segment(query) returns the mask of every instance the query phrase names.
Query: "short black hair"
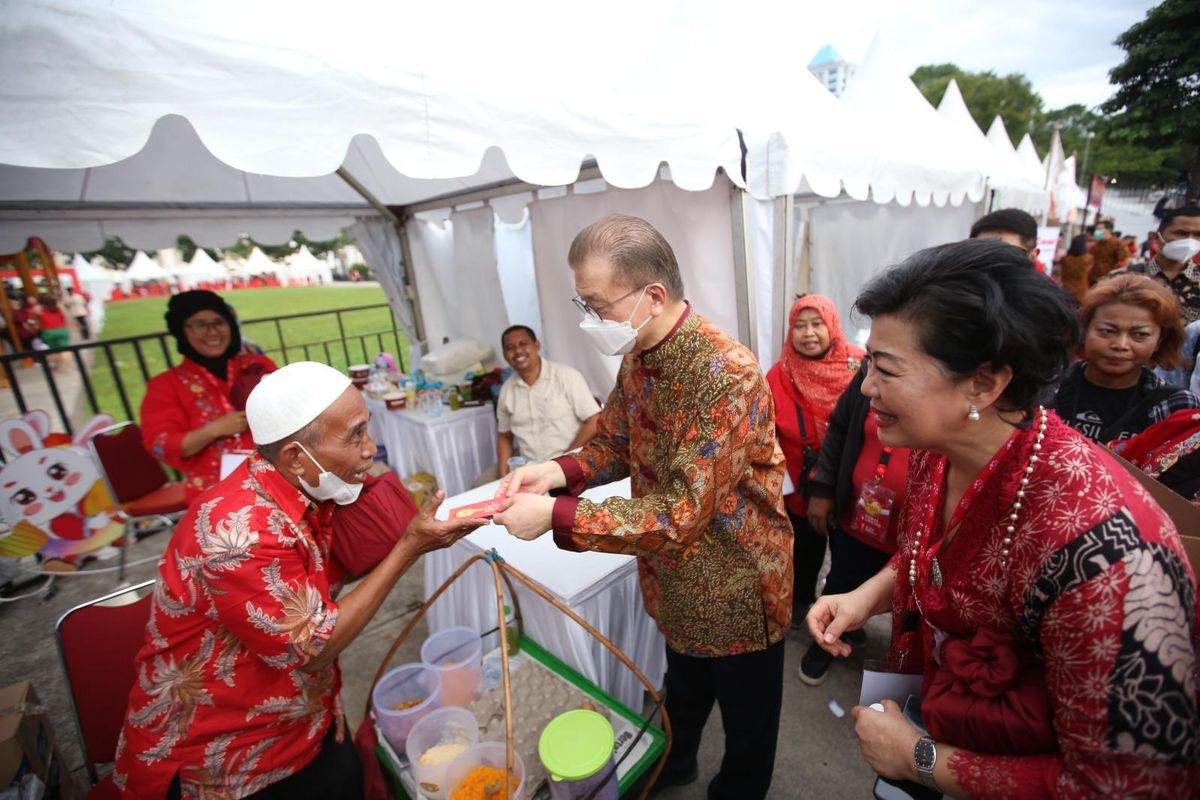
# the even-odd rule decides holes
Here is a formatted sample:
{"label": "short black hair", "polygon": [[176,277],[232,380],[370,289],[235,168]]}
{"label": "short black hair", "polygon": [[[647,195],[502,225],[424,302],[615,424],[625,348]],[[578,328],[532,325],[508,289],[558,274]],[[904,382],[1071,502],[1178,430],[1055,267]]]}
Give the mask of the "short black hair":
{"label": "short black hair", "polygon": [[501,336],[501,344],[503,349],[505,338],[511,333],[518,331],[523,331],[527,333],[532,341],[536,343],[538,340],[536,333],[528,326],[521,324],[516,324],[510,326],[504,330]]}
{"label": "short black hair", "polygon": [[988,238],[967,240],[922,250],[870,281],[856,300],[855,309],[868,316],[899,316],[913,323],[921,348],[953,375],[966,376],[985,364],[994,369],[1011,368],[1013,377],[1000,398],[1004,410],[1030,412],[1037,403],[1046,403],[1068,370],[1080,340],[1081,326],[1068,293],[1029,266],[1028,257],[1010,245]]}
{"label": "short black hair", "polygon": [[1192,205],[1187,205],[1177,208],[1165,210],[1162,215],[1158,229],[1159,233],[1164,230],[1179,217],[1200,217],[1200,206]]}
{"label": "short black hair", "polygon": [[1037,244],[1037,223],[1034,217],[1025,211],[1010,208],[998,210],[983,216],[973,224],[970,230],[970,238],[974,239],[984,233],[1006,232],[1016,234],[1021,240],[1023,247],[1027,250],[1032,250]]}
{"label": "short black hair", "polygon": [[1097,223],[1097,227],[1102,227],[1112,231],[1114,227],[1114,223],[1110,220],[1101,220]]}

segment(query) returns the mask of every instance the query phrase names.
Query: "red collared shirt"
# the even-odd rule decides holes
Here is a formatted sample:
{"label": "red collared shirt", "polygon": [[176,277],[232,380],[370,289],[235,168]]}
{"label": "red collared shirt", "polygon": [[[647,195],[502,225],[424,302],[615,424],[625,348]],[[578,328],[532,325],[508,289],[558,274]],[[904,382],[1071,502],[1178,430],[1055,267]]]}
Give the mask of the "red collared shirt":
{"label": "red collared shirt", "polygon": [[178,771],[184,797],[242,798],[295,772],[314,758],[331,721],[341,723],[340,674],[336,663],[313,673],[301,669],[323,650],[338,620],[338,610],[330,595],[337,578],[329,569],[331,503],[316,506],[257,454],[212,489],[200,496],[177,526],[160,565],[146,641],[137,658],[138,681],[132,692],[117,754],[114,779],[125,798],[162,797]]}

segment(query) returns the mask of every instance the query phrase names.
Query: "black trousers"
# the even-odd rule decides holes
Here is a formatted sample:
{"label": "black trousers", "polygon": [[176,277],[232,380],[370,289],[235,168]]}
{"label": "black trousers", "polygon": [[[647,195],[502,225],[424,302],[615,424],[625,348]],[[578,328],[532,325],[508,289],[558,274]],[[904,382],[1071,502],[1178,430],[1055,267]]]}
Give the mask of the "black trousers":
{"label": "black trousers", "polygon": [[[336,742],[336,720],[329,728],[322,741],[321,748],[313,760],[293,774],[245,798],[245,800],[363,800],[364,790],[361,764],[350,731],[346,730],[343,743]],[[167,800],[180,800],[181,791],[178,774],[167,791]]]}
{"label": "black trousers", "polygon": [[890,560],[891,554],[863,543],[838,527],[832,530],[829,539],[831,564],[823,594],[837,594],[851,592],[879,572]]}
{"label": "black trousers", "polygon": [[758,800],[765,798],[772,779],[781,708],[785,642],[781,640],[762,651],[730,656],[706,658],[684,655],[667,647],[666,706],[673,732],[673,745],[663,776],[684,775],[694,769],[704,726],[710,714],[714,701],[719,704],[725,736],[725,751],[720,770],[708,787],[708,800]]}
{"label": "black trousers", "polygon": [[792,524],[794,534],[793,545],[793,571],[794,583],[793,606],[795,614],[802,614],[807,606],[814,602],[818,594],[816,590],[817,580],[825,558],[827,538],[813,530],[805,517],[788,511],[788,516]]}

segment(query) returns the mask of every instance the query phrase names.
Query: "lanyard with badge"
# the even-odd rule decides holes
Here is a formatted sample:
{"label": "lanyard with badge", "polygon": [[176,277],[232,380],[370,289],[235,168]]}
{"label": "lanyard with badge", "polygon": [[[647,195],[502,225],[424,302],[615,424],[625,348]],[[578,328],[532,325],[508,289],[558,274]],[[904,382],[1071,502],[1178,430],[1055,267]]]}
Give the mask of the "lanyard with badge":
{"label": "lanyard with badge", "polygon": [[852,525],[854,530],[881,544],[886,542],[890,516],[895,500],[895,493],[884,485],[883,481],[893,448],[884,445],[872,478],[863,485],[856,503],[854,519]]}

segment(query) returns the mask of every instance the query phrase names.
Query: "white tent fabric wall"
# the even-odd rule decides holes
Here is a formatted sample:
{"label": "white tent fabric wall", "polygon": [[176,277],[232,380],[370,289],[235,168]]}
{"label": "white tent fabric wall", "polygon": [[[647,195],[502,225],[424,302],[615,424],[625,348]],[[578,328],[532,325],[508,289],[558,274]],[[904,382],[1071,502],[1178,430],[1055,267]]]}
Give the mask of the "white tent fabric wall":
{"label": "white tent fabric wall", "polygon": [[509,323],[500,276],[497,266],[494,211],[489,207],[485,206],[463,211],[455,211],[451,216],[454,245],[454,278],[456,286],[451,312],[461,318],[460,326],[461,336],[472,337],[499,354],[499,338]]}
{"label": "white tent fabric wall", "polygon": [[[851,310],[858,293],[871,278],[920,249],[965,238],[979,211],[978,204],[966,204],[935,209],[868,203],[835,201],[807,207],[811,226],[809,234],[813,292],[830,297],[838,308],[846,334],[853,339],[858,328],[869,327],[869,320],[852,317]],[[798,202],[798,214],[804,211]]]}
{"label": "white tent fabric wall", "polygon": [[[409,341],[410,353],[402,354],[405,367],[409,369],[421,352],[410,305],[405,299],[403,266],[399,236],[392,221],[378,218],[357,221],[349,231],[385,291],[392,313]],[[303,246],[302,251],[310,258],[321,266],[317,276],[329,275],[329,268]]]}
{"label": "white tent fabric wall", "polygon": [[[495,224],[495,250],[500,281],[503,289],[504,303],[510,324],[522,324],[532,328],[539,338],[543,339],[543,328],[535,275],[531,217],[526,207],[520,221],[514,224],[504,222],[498,212]],[[501,355],[501,343],[497,340],[495,347]],[[551,348],[547,348],[546,353],[549,358]]]}
{"label": "white tent fabric wall", "polygon": [[788,301],[787,297],[776,298],[774,274],[776,270],[774,247],[775,223],[775,213],[774,200],[750,200],[750,244],[754,278],[756,337],[756,354],[761,370],[765,373],[777,359],[783,334],[780,324],[779,306]]}
{"label": "white tent fabric wall", "polygon": [[426,341],[421,343],[423,353],[429,352],[430,347],[439,346],[445,338],[453,339],[461,338],[461,315],[452,314],[457,288],[454,273],[454,242],[453,227],[449,220],[433,220],[417,216],[406,223],[412,259],[412,277],[418,291]]}
{"label": "white tent fabric wall", "polygon": [[578,327],[580,316],[570,300],[575,294],[573,276],[566,259],[570,244],[580,229],[609,213],[625,213],[642,217],[655,226],[672,246],[679,263],[687,297],[698,312],[735,337],[738,329],[733,270],[733,249],[728,182],[722,179],[705,192],[688,192],[669,182],[659,181],[638,190],[609,189],[602,192],[535,201],[530,206],[537,285],[545,341],[552,358],[573,365],[582,372],[594,394],[606,399],[613,387],[621,359],[601,355]]}

